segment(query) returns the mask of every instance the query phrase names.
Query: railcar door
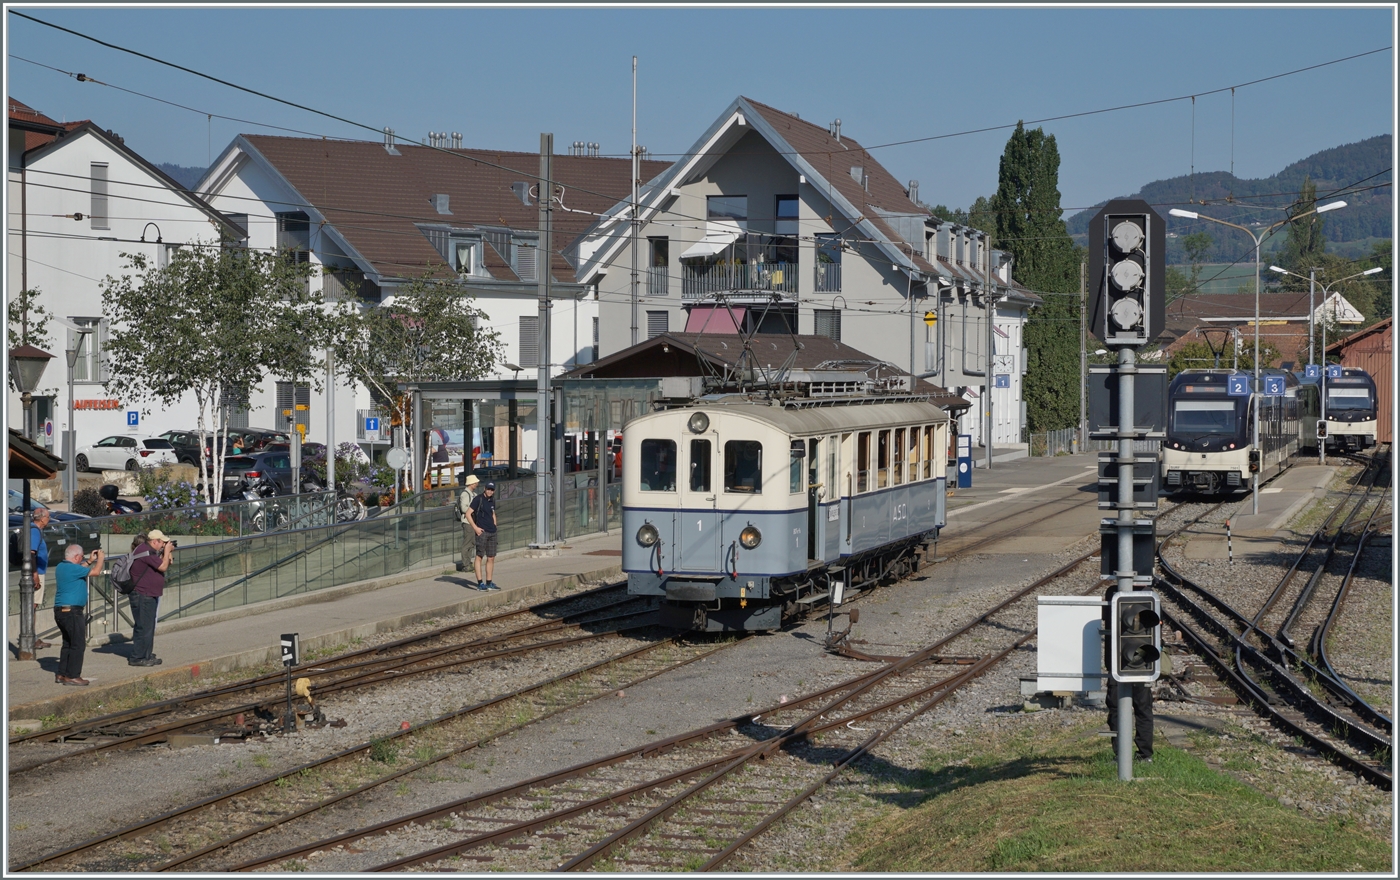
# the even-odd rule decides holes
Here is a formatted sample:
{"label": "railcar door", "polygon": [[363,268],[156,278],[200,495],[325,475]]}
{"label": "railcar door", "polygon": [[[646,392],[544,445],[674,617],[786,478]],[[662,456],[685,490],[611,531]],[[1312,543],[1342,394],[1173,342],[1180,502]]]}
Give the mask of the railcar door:
{"label": "railcar door", "polygon": [[808,541],[807,556],[809,561],[822,559],[822,552],[819,529],[823,528],[820,515],[821,483],[819,476],[821,459],[820,454],[820,439],[811,437],[807,442],[806,468],[808,509],[807,522],[807,535]]}
{"label": "railcar door", "polygon": [[680,482],[680,508],[677,515],[677,561],[674,568],[678,571],[702,574],[721,572],[721,533],[715,481],[715,462],[717,435],[710,433],[702,436],[691,436],[685,440],[684,474]]}

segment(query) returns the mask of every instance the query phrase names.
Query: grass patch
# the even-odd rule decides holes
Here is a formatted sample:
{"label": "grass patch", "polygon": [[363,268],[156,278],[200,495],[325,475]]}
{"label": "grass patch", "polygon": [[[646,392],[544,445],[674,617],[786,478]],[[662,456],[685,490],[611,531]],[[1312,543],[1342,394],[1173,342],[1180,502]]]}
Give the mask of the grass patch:
{"label": "grass patch", "polygon": [[851,839],[858,842],[852,863],[860,870],[887,872],[1161,872],[1338,872],[1389,871],[1391,863],[1390,843],[1347,822],[1315,820],[1210,767],[1189,753],[1162,744],[1151,765],[1135,765],[1133,782],[1118,782],[1114,757],[1093,731],[1096,723],[1046,736],[1045,731],[956,756],[931,755],[910,790],[890,797],[904,808],[870,823]]}

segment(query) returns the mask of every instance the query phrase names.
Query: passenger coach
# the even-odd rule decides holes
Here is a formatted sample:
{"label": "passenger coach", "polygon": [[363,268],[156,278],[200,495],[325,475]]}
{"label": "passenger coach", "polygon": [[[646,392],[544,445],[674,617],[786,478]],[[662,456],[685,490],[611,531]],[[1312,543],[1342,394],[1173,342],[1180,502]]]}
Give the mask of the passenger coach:
{"label": "passenger coach", "polygon": [[623,460],[623,563],[631,594],[659,597],[665,625],[711,631],[774,629],[801,605],[825,600],[833,590],[871,585],[882,577],[915,571],[945,521],[948,415],[917,394],[781,400],[731,394],[649,414],[626,425]]}

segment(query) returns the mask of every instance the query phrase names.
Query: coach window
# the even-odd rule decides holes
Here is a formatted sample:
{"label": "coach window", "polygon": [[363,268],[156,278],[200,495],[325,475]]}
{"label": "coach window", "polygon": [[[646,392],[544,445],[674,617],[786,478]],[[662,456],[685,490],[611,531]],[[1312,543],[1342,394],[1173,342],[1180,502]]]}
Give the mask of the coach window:
{"label": "coach window", "polygon": [[935,455],[942,456],[946,454],[943,450],[935,448],[936,429],[935,425],[926,425],[923,432],[922,458],[923,462],[923,475],[925,479],[931,479],[934,474],[933,468]]}
{"label": "coach window", "polygon": [[826,498],[839,498],[841,493],[837,481],[839,436],[833,435],[827,439],[827,465]]}
{"label": "coach window", "polygon": [[920,466],[919,462],[920,452],[920,428],[916,426],[911,426],[908,432],[907,458],[908,464],[908,482],[914,482],[920,479]]}
{"label": "coach window", "polygon": [[890,429],[878,431],[877,458],[878,488],[885,488],[889,483],[890,453]]}
{"label": "coach window", "polygon": [[870,432],[860,432],[858,435],[856,465],[857,475],[857,492],[862,493],[870,490]]}
{"label": "coach window", "polygon": [[640,487],[642,491],[674,491],[676,478],[676,443],[672,440],[646,439],[641,442],[640,457]]}
{"label": "coach window", "polygon": [[762,480],[762,446],[759,441],[726,441],[724,449],[725,491],[730,492],[761,494]]}
{"label": "coach window", "polygon": [[799,439],[791,441],[789,470],[790,474],[790,494],[796,494],[804,491],[805,487],[803,479],[803,474],[806,463],[805,450],[805,441]]}
{"label": "coach window", "polygon": [[710,492],[711,478],[711,441],[707,439],[692,439],[690,443],[690,472],[689,483],[691,491],[700,492]]}
{"label": "coach window", "polygon": [[905,442],[906,428],[897,428],[894,432],[892,454],[893,452],[892,485],[899,485],[904,482],[905,468]]}

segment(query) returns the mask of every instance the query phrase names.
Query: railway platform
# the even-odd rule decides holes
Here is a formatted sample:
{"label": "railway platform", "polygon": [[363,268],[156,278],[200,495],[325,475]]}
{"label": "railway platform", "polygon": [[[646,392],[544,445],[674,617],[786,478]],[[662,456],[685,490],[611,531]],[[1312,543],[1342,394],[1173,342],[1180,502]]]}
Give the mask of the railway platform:
{"label": "railway platform", "polygon": [[[430,567],[395,575],[157,625],[154,651],[164,662],[157,668],[128,666],[126,641],[90,645],[85,656],[83,676],[93,682],[85,688],[55,683],[59,646],[38,651],[38,661],[18,661],[11,642],[6,672],[6,707],[11,733],[17,721],[32,721],[138,694],[148,685],[182,682],[279,661],[281,633],[299,633],[302,655],[429,620],[502,606],[524,599],[542,598],[580,583],[605,579],[621,572],[617,530],[568,540],[558,555],[542,556],[521,549],[500,554],[494,575],[500,591],[480,592],[473,588],[474,576],[456,572],[452,565]],[[19,630],[11,620],[11,636]]]}

